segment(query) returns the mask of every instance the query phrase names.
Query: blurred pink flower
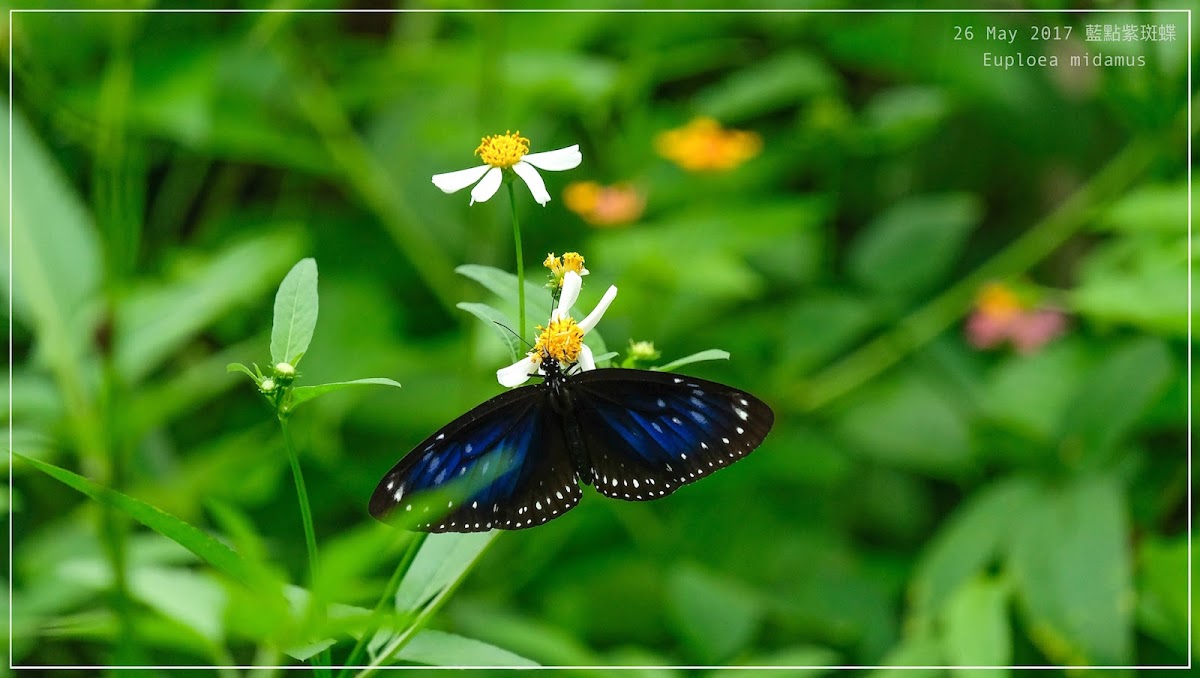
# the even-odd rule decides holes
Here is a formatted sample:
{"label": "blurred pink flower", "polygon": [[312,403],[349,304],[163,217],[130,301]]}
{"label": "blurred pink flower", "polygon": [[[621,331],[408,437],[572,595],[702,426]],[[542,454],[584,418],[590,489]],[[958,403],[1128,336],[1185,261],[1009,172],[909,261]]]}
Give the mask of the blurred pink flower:
{"label": "blurred pink flower", "polygon": [[1066,317],[1062,312],[1051,308],[1031,308],[1023,304],[1012,290],[1000,283],[991,283],[982,288],[976,300],[975,308],[966,324],[966,335],[970,344],[980,350],[996,348],[1008,341],[1021,354],[1033,353],[1066,331]]}

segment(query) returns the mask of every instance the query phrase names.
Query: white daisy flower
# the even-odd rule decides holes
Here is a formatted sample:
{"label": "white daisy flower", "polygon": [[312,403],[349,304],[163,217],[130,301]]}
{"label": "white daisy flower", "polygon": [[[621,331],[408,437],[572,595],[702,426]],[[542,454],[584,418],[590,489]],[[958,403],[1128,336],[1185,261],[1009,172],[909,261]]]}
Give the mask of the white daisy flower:
{"label": "white daisy flower", "polygon": [[589,347],[583,343],[583,337],[596,326],[617,294],[617,288],[611,285],[593,311],[578,323],[570,317],[570,310],[578,298],[583,279],[574,271],[567,271],[564,277],[558,305],[553,312],[548,326],[542,330],[532,351],[525,357],[513,364],[497,371],[497,378],[500,384],[509,388],[521,385],[532,376],[541,372],[541,361],[548,359],[556,360],[565,368],[575,364],[583,371],[595,369],[594,357]]}
{"label": "white daisy flower", "polygon": [[519,132],[484,137],[475,152],[484,161],[484,165],[464,170],[434,175],[432,179],[433,184],[446,193],[452,193],[473,185],[470,204],[487,201],[494,195],[502,184],[504,172],[509,169],[523,180],[537,202],[544,206],[552,199],[536,169],[559,171],[573,169],[581,163],[582,157],[578,144],[556,150],[529,154],[529,140],[520,136]]}

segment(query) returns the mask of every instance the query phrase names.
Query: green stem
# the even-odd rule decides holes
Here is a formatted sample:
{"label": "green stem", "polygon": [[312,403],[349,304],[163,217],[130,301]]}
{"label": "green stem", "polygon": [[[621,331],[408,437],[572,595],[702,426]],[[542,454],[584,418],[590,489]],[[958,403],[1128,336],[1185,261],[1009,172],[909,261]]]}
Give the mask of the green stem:
{"label": "green stem", "polygon": [[382,667],[392,661],[393,657],[419,632],[432,617],[449,599],[466,578],[467,575],[486,549],[478,553],[475,558],[463,571],[462,575],[454,582],[444,589],[427,604],[417,615],[409,626],[390,641],[379,653],[366,669],[357,674],[357,678],[365,678],[375,673]]}
{"label": "green stem", "polygon": [[395,605],[393,601],[400,584],[416,556],[425,539],[426,534],[420,534],[408,544],[400,561],[388,582],[373,612],[372,620],[364,630],[338,674],[338,678],[343,678],[348,675],[352,667],[356,666],[366,648],[367,644],[381,626],[381,616],[385,608],[390,604]]}
{"label": "green stem", "polygon": [[[299,502],[308,558],[309,589],[311,593],[315,590],[316,574],[318,565],[316,541],[311,509],[305,482],[291,435],[286,415],[278,416],[289,461],[293,475]],[[327,675],[329,671],[320,669],[328,666],[328,651],[323,651],[314,657],[320,673]],[[321,604],[313,597],[313,605]]]}
{"label": "green stem", "polygon": [[518,327],[520,339],[525,340],[525,282],[521,236],[515,195],[514,182],[510,181],[507,184],[510,201],[514,235],[515,250],[518,284]]}

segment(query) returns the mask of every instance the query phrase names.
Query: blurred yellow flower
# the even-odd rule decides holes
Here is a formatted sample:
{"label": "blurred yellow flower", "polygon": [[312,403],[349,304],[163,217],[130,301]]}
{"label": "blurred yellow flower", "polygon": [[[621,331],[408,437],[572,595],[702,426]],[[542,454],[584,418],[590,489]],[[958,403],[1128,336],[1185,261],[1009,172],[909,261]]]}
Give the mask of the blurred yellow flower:
{"label": "blurred yellow flower", "polygon": [[629,224],[641,217],[645,207],[645,197],[629,183],[621,183],[605,186],[593,181],[572,182],[563,191],[564,204],[588,223],[597,226],[613,226]]}
{"label": "blurred yellow flower", "polygon": [[655,140],[655,149],[662,156],[688,171],[720,171],[734,169],[759,153],[762,147],[761,137],[755,132],[723,129],[716,120],[706,117],[697,117],[685,126],[659,134]]}

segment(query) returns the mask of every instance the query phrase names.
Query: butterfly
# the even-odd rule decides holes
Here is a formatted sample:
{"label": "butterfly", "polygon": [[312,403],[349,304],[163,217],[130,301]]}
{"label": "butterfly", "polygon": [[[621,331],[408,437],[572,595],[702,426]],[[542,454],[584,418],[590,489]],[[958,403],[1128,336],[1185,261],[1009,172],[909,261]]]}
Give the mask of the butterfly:
{"label": "butterfly", "polygon": [[[369,501],[369,513],[379,520],[401,519],[412,529],[431,532],[475,532],[493,529],[523,529],[543,524],[575,508],[582,496],[580,483],[594,485],[603,496],[636,502],[661,498],[746,456],[762,443],[775,421],[772,409],[753,395],[715,382],[662,372],[614,367],[572,373],[551,359],[543,361],[543,382],[507,391],[472,409],[423,441],[384,475]],[[441,491],[438,502],[428,499]]]}

